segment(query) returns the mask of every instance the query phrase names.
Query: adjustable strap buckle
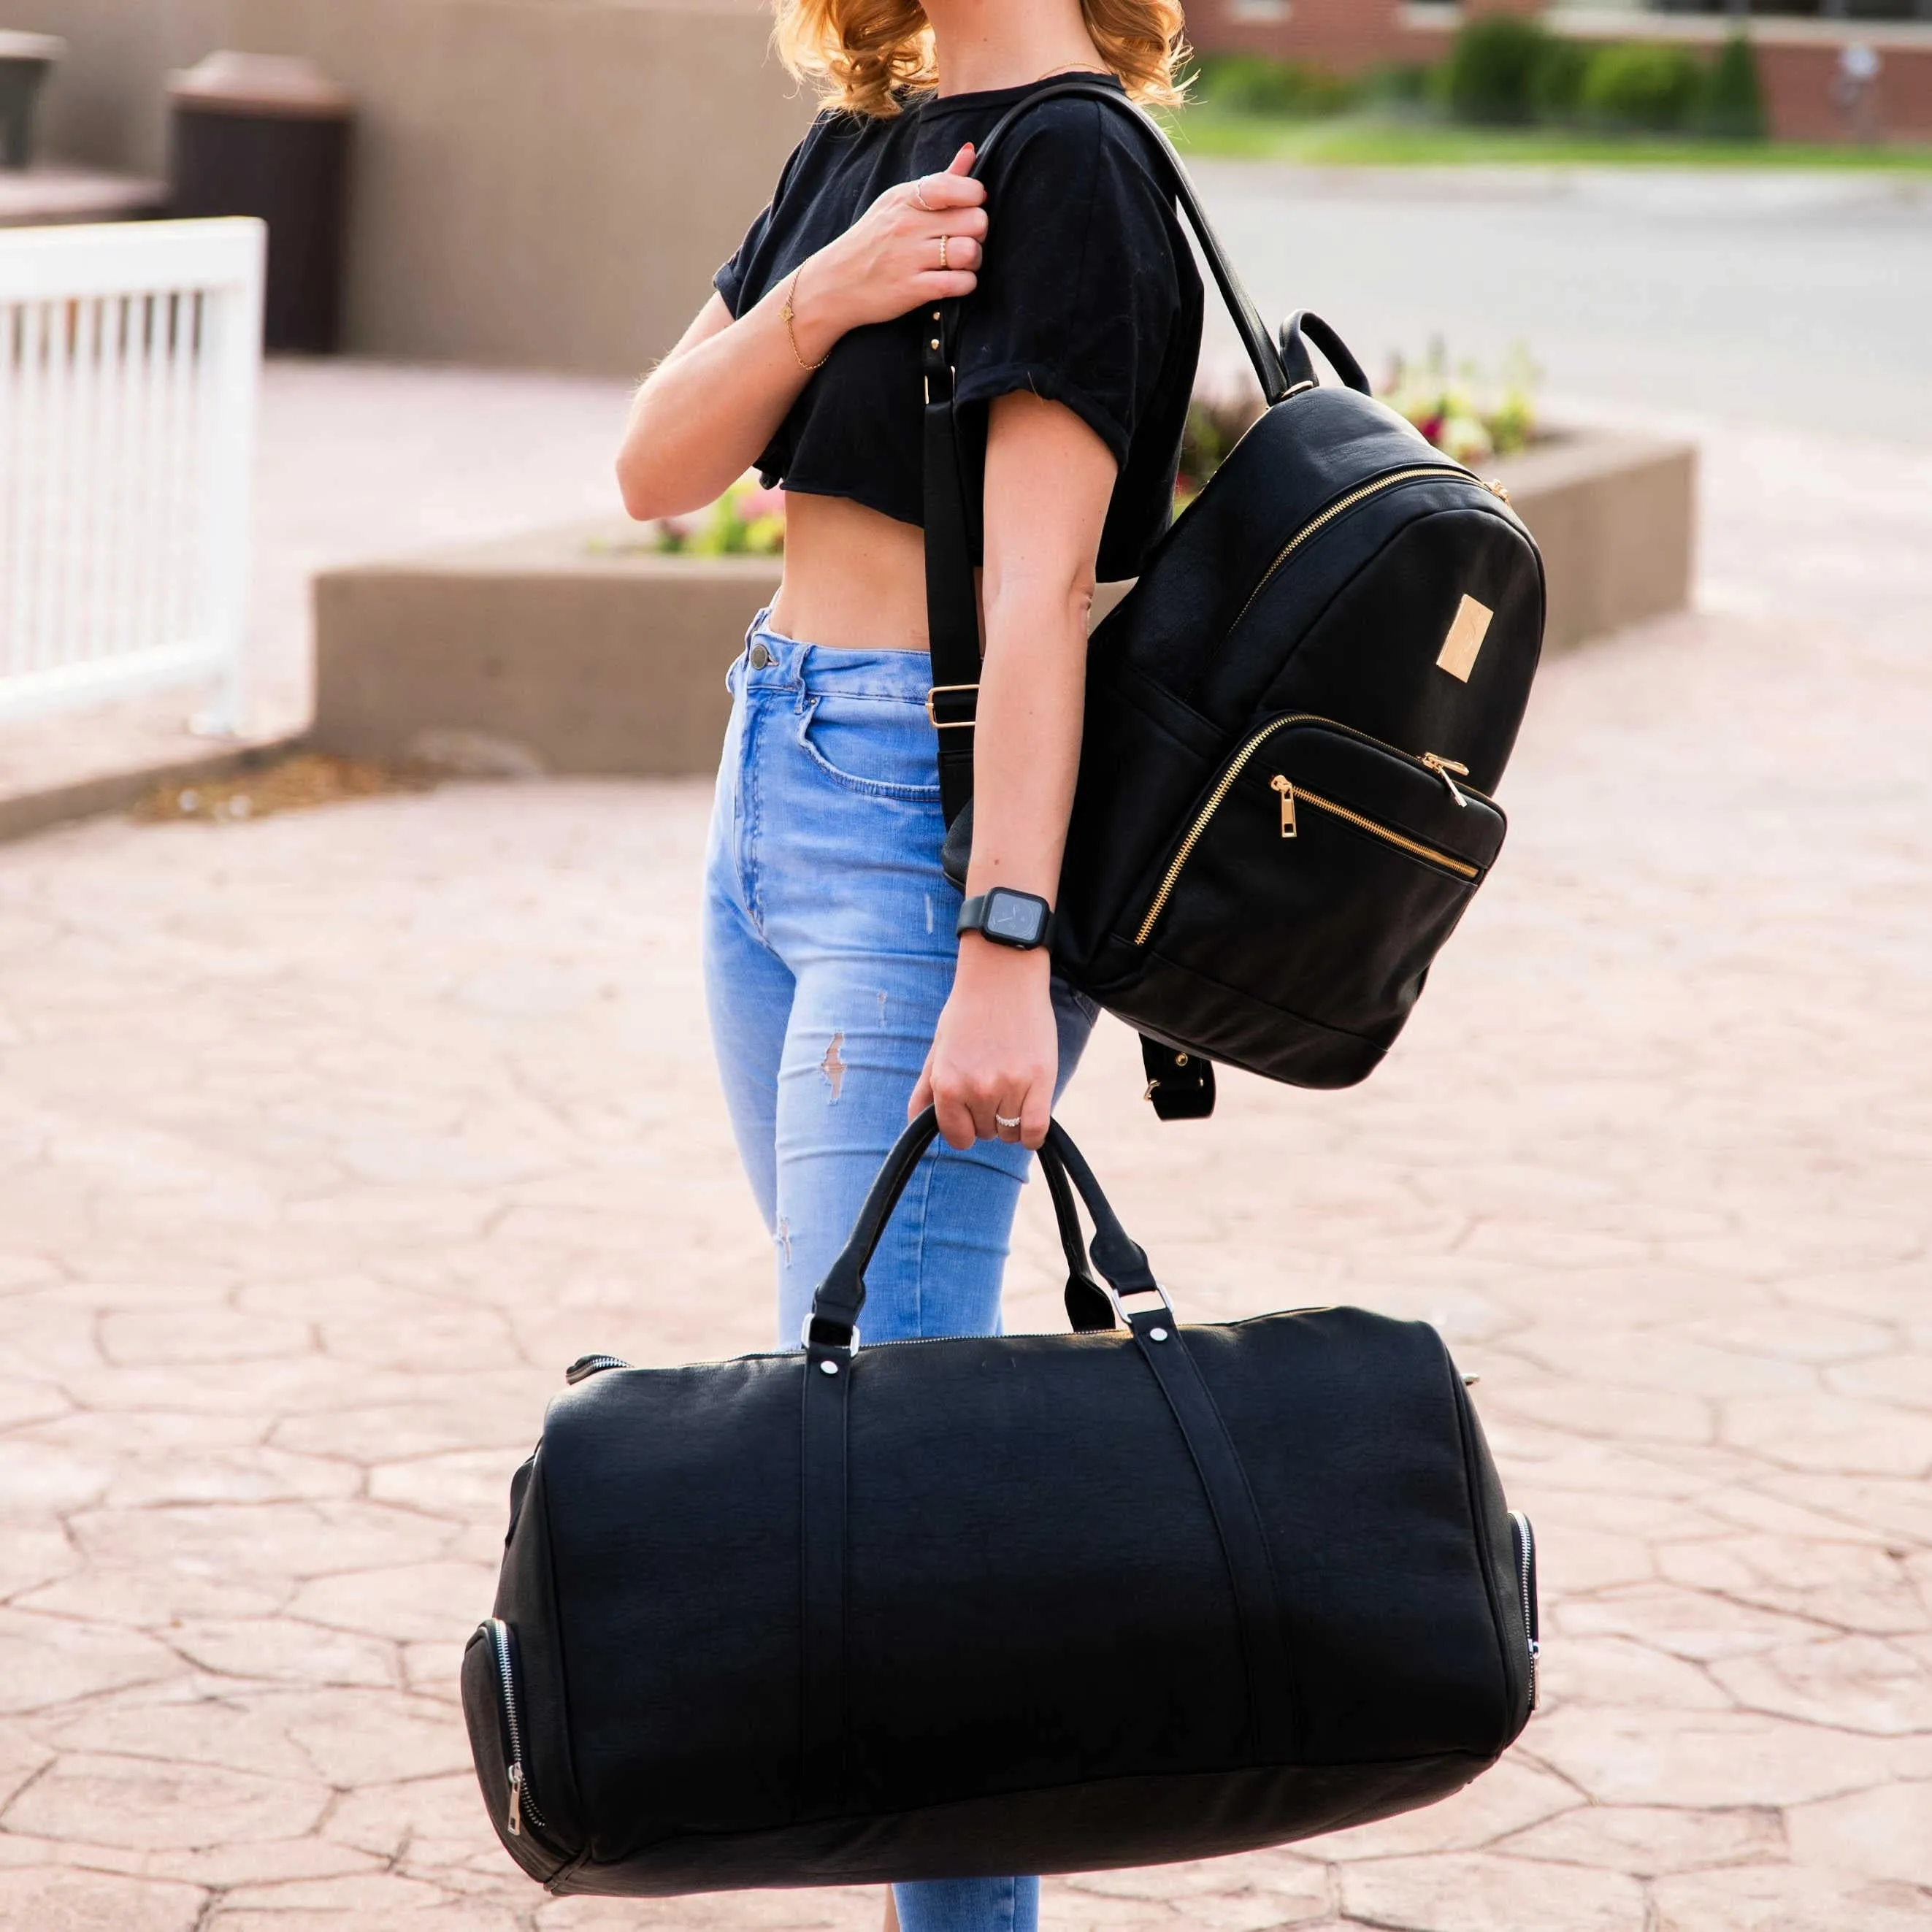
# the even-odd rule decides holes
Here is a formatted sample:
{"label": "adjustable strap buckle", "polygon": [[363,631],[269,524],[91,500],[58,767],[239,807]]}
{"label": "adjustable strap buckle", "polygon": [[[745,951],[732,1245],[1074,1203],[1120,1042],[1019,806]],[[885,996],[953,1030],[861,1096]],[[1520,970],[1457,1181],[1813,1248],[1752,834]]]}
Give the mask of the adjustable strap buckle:
{"label": "adjustable strap buckle", "polygon": [[[860,1346],[860,1332],[856,1324],[848,1326],[834,1319],[818,1316],[808,1309],[801,1323],[800,1346],[808,1352],[814,1348],[838,1350],[856,1354]],[[838,1331],[844,1329],[842,1340]]]}
{"label": "adjustable strap buckle", "polygon": [[[1175,1321],[1173,1306],[1166,1287],[1157,1282],[1149,1287],[1132,1288],[1124,1292],[1109,1286],[1104,1290],[1118,1314],[1121,1324],[1131,1329],[1134,1326],[1135,1312],[1126,1305],[1130,1300],[1138,1300],[1150,1295],[1157,1298],[1160,1308],[1165,1310],[1168,1324],[1173,1325]],[[1156,1317],[1158,1311],[1151,1309],[1140,1311],[1143,1317]]]}
{"label": "adjustable strap buckle", "polygon": [[[928,719],[938,730],[972,728],[976,722],[977,683],[934,686],[927,694],[925,702]],[[941,710],[964,715],[940,716]]]}
{"label": "adjustable strap buckle", "polygon": [[1212,1114],[1216,1098],[1213,1064],[1204,1056],[1182,1052],[1143,1036],[1141,1043],[1148,1083],[1143,1097],[1154,1106],[1158,1118],[1163,1121],[1204,1118]]}

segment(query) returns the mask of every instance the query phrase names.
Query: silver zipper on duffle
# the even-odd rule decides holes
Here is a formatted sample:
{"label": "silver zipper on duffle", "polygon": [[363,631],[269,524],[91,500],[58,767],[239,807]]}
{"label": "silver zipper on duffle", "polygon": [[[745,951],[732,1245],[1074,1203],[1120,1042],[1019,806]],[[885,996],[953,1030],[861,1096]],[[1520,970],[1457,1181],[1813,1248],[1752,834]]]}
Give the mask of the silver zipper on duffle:
{"label": "silver zipper on duffle", "polygon": [[1510,1520],[1519,1533],[1518,1579],[1529,1667],[1529,1709],[1533,1712],[1538,1706],[1540,1641],[1537,1634],[1533,1580],[1534,1545],[1533,1530],[1528,1516],[1522,1511],[1510,1511]]}
{"label": "silver zipper on duffle", "polygon": [[[1064,1330],[1004,1331],[998,1336],[941,1336],[895,1338],[866,1343],[853,1352],[869,1354],[879,1349],[936,1345],[956,1341],[998,1340],[1071,1339],[1072,1331]],[[579,1358],[566,1370],[566,1380],[572,1387],[595,1376],[613,1370],[633,1370],[636,1365],[610,1354],[593,1354]],[[743,1363],[797,1358],[802,1352],[795,1349],[752,1352],[742,1355],[680,1365],[686,1370],[726,1368]],[[1125,1331],[1118,1328],[1096,1332],[1122,1336]]]}
{"label": "silver zipper on duffle", "polygon": [[630,1368],[632,1365],[623,1359],[606,1353],[592,1353],[580,1357],[569,1365],[565,1372],[567,1384],[574,1387],[585,1379],[608,1370]]}
{"label": "silver zipper on duffle", "polygon": [[507,1831],[511,1836],[520,1836],[525,1814],[540,1829],[548,1829],[546,1822],[530,1792],[524,1767],[508,1628],[502,1620],[494,1617],[485,1622],[498,1675],[508,1741]]}

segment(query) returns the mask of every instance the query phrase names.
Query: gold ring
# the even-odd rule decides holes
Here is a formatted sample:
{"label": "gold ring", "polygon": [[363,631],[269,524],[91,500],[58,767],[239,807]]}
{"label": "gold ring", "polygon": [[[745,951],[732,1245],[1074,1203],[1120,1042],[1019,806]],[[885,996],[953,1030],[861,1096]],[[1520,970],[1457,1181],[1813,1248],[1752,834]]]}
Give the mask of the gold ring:
{"label": "gold ring", "polygon": [[940,268],[943,272],[948,268],[948,249],[949,237],[943,234],[938,238],[940,249]]}
{"label": "gold ring", "polygon": [[926,200],[922,194],[922,177],[912,183],[916,200],[926,212],[938,212]]}

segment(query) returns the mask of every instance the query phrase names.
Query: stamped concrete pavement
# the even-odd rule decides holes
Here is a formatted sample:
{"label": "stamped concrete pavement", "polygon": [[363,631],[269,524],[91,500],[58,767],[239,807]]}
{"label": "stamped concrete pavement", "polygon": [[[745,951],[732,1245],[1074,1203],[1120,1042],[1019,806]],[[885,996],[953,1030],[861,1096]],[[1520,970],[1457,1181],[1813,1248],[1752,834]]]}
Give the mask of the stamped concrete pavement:
{"label": "stamped concrete pavement", "polygon": [[[1932,1926],[1932,1096],[1931,462],[1896,453],[1728,432],[1711,446],[1703,611],[1550,664],[1505,789],[1511,844],[1386,1070],[1351,1094],[1305,1095],[1232,1078],[1213,1123],[1162,1130],[1138,1103],[1130,1036],[1104,1029],[1066,1112],[1186,1312],[1209,1317],[1333,1298],[1436,1322],[1470,1372],[1513,1498],[1537,1517],[1544,1549],[1546,1704],[1516,1752],[1463,1797],[1414,1816],[1255,1857],[1053,1882],[1045,1910],[1053,1929],[1380,1926],[1428,1932],[1910,1932]],[[460,1643],[489,1600],[508,1480],[568,1360],[592,1347],[662,1363],[763,1344],[768,1262],[709,1069],[692,941],[700,786],[470,787],[220,827],[95,823],[0,852],[0,1926],[140,1932],[562,1932],[574,1928],[866,1928],[876,1894],[769,1893],[650,1904],[550,1900],[514,1873],[484,1824],[453,1696]],[[1054,1319],[1044,1202],[1030,1198],[1012,1279],[1016,1325]]]}

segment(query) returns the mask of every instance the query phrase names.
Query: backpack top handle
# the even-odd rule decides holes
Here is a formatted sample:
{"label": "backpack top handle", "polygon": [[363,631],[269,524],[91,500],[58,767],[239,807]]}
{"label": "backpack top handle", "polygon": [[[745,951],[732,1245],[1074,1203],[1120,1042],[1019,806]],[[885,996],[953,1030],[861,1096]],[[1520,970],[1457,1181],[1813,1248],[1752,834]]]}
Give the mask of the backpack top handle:
{"label": "backpack top handle", "polygon": [[1280,337],[1281,357],[1289,395],[1319,385],[1307,345],[1312,342],[1320,349],[1345,386],[1364,395],[1372,395],[1372,388],[1360,364],[1335,330],[1313,311],[1302,310],[1293,314],[1282,324]]}

